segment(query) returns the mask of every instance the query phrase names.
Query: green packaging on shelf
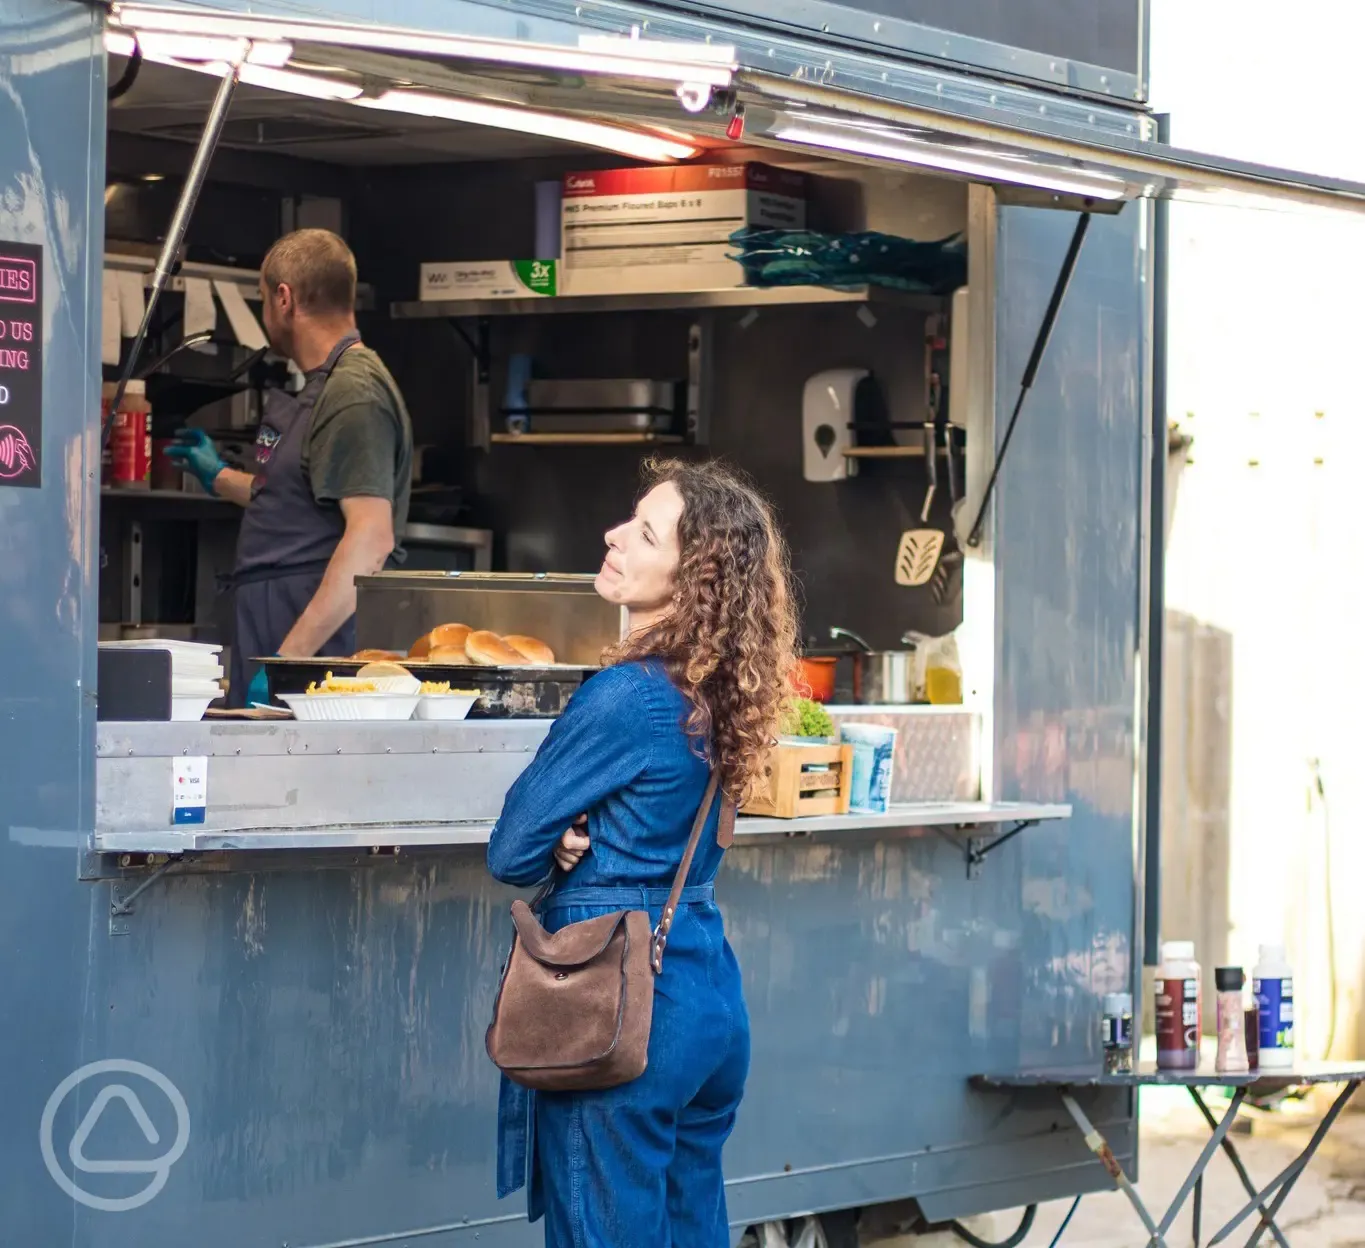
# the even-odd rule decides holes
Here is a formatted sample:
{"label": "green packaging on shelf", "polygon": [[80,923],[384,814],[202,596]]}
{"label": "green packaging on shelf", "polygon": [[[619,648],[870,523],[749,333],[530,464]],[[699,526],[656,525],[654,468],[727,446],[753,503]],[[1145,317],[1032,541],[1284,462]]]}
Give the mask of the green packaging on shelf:
{"label": "green packaging on shelf", "polygon": [[420,265],[419,296],[420,301],[437,301],[471,299],[512,299],[532,297],[553,297],[559,293],[558,261],[551,259],[527,259],[459,262],[425,262]]}

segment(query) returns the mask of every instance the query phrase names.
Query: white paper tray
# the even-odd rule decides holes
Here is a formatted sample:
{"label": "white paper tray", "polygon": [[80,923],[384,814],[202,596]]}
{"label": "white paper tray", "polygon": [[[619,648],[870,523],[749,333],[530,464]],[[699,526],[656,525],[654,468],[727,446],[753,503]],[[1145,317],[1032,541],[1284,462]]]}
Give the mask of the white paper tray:
{"label": "white paper tray", "polygon": [[285,703],[299,721],[403,721],[411,719],[419,701],[418,696],[376,692],[370,693],[316,694],[279,694],[279,700]]}
{"label": "white paper tray", "polygon": [[209,706],[215,699],[211,697],[181,696],[172,696],[171,720],[177,722],[197,721],[202,720]]}
{"label": "white paper tray", "polygon": [[420,695],[414,718],[420,720],[464,720],[478,699],[478,694],[466,695],[449,693]]}

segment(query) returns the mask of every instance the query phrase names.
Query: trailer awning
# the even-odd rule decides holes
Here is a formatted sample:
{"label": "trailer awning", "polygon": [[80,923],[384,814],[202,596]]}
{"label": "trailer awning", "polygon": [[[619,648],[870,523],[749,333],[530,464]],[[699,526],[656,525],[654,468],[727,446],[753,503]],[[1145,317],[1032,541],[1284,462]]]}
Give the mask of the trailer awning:
{"label": "trailer awning", "polygon": [[739,98],[750,101],[755,138],[892,163],[915,164],[1006,187],[1018,186],[1096,198],[1093,209],[1141,197],[1185,199],[1256,208],[1296,206],[1301,208],[1365,212],[1365,184],[1182,150],[1163,143],[1061,123],[1021,122],[990,117],[988,110],[933,109],[781,79],[743,69],[736,75]]}
{"label": "trailer awning", "polygon": [[1365,184],[1185,151],[1154,141],[1151,116],[1110,105],[838,49],[787,36],[762,38],[750,28],[618,2],[587,11],[557,0],[507,26],[505,13],[467,0],[450,0],[441,30],[388,27],[348,20],[323,21],[222,8],[113,4],[109,38],[154,60],[221,73],[240,47],[243,81],[367,108],[499,125],[498,108],[532,114],[544,133],[554,131],[553,117],[594,121],[652,137],[635,145],[640,159],[685,159],[708,147],[739,141],[881,164],[917,166],[992,185],[1035,202],[1112,212],[1141,197],[1189,198],[1230,204],[1365,212]]}

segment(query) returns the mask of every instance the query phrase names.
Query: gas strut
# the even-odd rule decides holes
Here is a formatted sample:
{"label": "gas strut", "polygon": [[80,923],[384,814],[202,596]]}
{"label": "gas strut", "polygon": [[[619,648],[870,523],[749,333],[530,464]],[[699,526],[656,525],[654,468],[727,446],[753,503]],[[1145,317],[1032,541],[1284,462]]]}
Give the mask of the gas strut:
{"label": "gas strut", "polygon": [[1055,284],[1023,375],[1019,394],[995,459],[994,465],[980,503],[978,512],[967,539],[967,545],[974,548],[980,545],[984,517],[996,484],[1009,444],[1026,397],[1034,382],[1077,262],[1080,250],[1090,223],[1091,213],[1083,212],[1079,217]]}
{"label": "gas strut", "polygon": [[178,261],[178,254],[220,136],[240,74],[240,66],[251,46],[243,43],[239,58],[231,64],[222,78],[153,273],[153,280],[138,331],[125,363],[101,431],[101,453],[107,446],[113,422],[133,374],[158,302]]}

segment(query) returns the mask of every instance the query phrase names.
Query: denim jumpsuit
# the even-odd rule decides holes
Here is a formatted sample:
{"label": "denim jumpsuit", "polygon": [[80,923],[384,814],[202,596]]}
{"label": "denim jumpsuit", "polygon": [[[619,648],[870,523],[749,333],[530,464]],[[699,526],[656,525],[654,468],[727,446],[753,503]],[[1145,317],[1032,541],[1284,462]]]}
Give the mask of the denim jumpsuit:
{"label": "denim jumpsuit", "polygon": [[[605,1091],[530,1093],[503,1077],[499,1104],[498,1195],[504,1197],[529,1182],[528,1217],[546,1219],[546,1248],[727,1248],[730,1242],[721,1163],[722,1148],[733,1127],[749,1066],[749,1023],[738,966],[725,937],[712,886],[722,853],[715,841],[719,800],[702,835],[656,982],[647,1071],[633,1082]],[[548,930],[619,909],[646,908],[657,923],[710,774],[682,728],[690,706],[657,664],[646,662],[609,667],[585,683],[556,720],[532,763],[512,786],[488,847],[488,868],[501,882],[530,887],[550,874],[554,846],[579,813],[587,812],[591,849],[549,897],[540,918]]]}

